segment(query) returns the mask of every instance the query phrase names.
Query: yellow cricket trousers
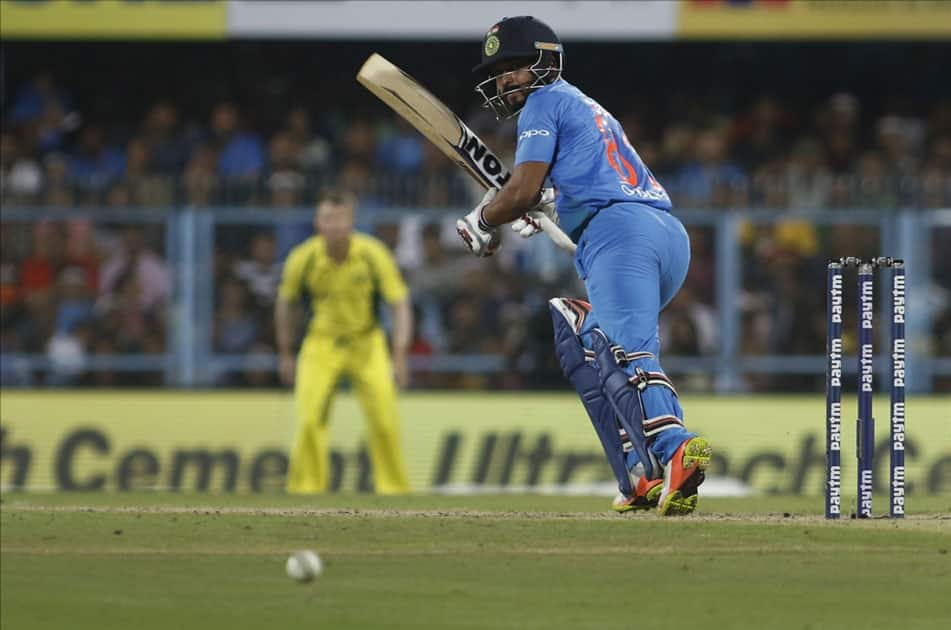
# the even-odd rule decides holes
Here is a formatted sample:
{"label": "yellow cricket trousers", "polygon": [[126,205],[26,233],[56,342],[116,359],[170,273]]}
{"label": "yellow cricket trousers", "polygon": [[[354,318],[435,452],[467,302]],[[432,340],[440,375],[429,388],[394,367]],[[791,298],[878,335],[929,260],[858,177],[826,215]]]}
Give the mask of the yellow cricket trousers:
{"label": "yellow cricket trousers", "polygon": [[287,489],[288,493],[321,493],[327,491],[329,462],[328,428],[330,407],[339,379],[348,376],[368,421],[368,440],[375,490],[381,494],[396,494],[409,492],[409,485],[401,450],[396,390],[385,334],[377,327],[372,333],[350,337],[307,335],[298,357],[295,384],[296,431],[290,455]]}

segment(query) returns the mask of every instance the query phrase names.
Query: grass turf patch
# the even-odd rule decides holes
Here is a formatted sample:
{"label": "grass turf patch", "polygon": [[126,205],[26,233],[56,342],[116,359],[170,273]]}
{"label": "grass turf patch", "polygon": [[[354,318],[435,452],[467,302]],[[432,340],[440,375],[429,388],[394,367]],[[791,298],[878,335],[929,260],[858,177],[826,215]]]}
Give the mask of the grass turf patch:
{"label": "grass turf patch", "polygon": [[[334,495],[312,498],[158,494],[4,495],[0,518],[1,625],[5,628],[257,628],[281,624],[335,628],[591,628],[620,627],[671,628],[701,622],[715,628],[940,627],[951,614],[951,497],[921,497],[909,519],[826,522],[818,516],[822,499],[782,497],[736,500],[704,499],[701,513],[685,519],[662,519],[652,514],[612,515],[603,498],[506,495],[474,497]],[[282,570],[287,554],[297,548],[313,548],[325,559],[325,574],[309,585],[294,584]]]}

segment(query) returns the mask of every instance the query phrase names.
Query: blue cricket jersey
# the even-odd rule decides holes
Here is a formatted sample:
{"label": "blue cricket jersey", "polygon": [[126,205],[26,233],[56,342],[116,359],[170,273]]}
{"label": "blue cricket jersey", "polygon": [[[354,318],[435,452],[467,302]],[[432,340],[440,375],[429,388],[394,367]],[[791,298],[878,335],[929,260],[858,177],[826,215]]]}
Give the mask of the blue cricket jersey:
{"label": "blue cricket jersey", "polygon": [[634,202],[666,211],[671,209],[671,199],[635,151],[615,118],[595,101],[562,78],[553,83],[533,91],[528,97],[519,117],[515,165],[525,162],[543,162],[551,164],[549,178],[556,191],[556,207],[562,229],[577,243],[589,219],[601,210],[612,205]]}

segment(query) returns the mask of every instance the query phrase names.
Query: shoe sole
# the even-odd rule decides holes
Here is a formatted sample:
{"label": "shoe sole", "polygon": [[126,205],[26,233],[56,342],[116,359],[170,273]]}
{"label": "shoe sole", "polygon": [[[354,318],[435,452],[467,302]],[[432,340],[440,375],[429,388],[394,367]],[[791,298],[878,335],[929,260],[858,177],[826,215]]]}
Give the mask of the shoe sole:
{"label": "shoe sole", "polygon": [[662,491],[662,484],[656,484],[654,487],[650,488],[644,497],[644,502],[640,504],[627,504],[620,506],[616,505],[612,505],[612,510],[618,513],[625,513],[633,511],[645,511],[657,507],[660,495]]}
{"label": "shoe sole", "polygon": [[713,450],[704,438],[694,438],[686,445],[683,457],[682,464],[685,469],[693,467],[695,468],[677,490],[672,491],[659,511],[662,516],[675,516],[686,515],[695,511],[698,501],[697,489],[705,479],[705,470],[709,465]]}

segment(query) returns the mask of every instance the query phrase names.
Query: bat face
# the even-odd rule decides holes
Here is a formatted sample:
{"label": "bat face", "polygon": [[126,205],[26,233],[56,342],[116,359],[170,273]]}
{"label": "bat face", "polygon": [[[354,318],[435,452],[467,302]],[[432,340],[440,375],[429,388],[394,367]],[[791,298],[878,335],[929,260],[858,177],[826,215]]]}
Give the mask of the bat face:
{"label": "bat face", "polygon": [[488,149],[487,145],[446,106],[410,76],[375,52],[365,63],[357,75],[358,81],[382,100],[440,149],[445,155],[464,168],[475,179],[485,187],[501,188],[510,178],[510,174],[498,157]]}

